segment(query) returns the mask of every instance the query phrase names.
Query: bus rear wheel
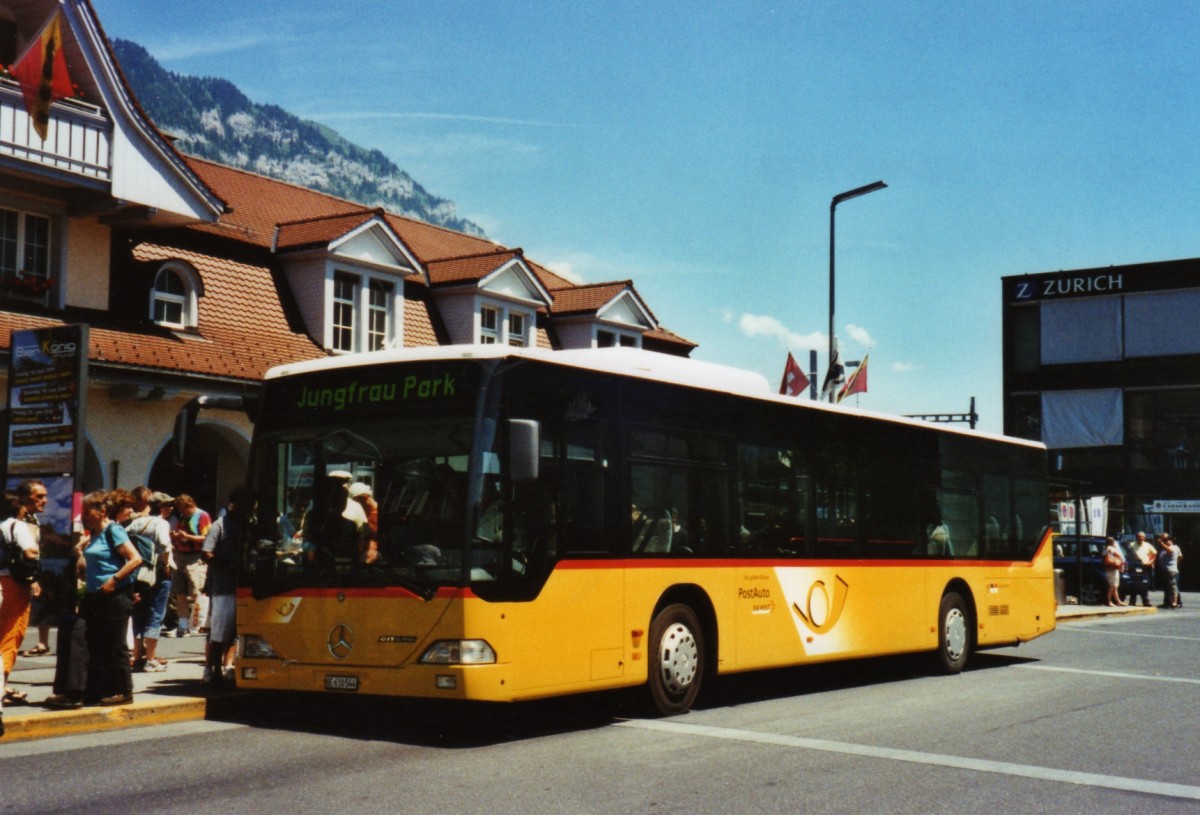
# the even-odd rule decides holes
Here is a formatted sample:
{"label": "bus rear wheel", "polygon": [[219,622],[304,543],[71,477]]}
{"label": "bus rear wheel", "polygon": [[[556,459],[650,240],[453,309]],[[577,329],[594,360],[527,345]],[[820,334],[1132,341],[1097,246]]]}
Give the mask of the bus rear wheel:
{"label": "bus rear wheel", "polygon": [[651,622],[649,644],[652,650],[649,655],[649,690],[655,707],[661,715],[675,715],[688,711],[699,693],[704,675],[705,648],[703,634],[698,618],[689,606],[679,604],[667,605]]}
{"label": "bus rear wheel", "polygon": [[971,620],[967,605],[962,596],[955,592],[947,592],[942,598],[939,611],[939,625],[938,656],[942,669],[949,673],[958,673],[966,666],[971,650]]}

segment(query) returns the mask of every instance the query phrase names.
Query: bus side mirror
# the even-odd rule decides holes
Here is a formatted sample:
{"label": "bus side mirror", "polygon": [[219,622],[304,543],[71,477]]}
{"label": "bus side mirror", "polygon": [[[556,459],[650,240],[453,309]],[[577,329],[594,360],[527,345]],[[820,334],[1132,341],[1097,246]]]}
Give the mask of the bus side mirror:
{"label": "bus side mirror", "polygon": [[509,449],[509,473],[510,481],[515,484],[527,484],[537,482],[539,475],[540,438],[540,423],[534,420],[524,419],[509,419],[508,423]]}

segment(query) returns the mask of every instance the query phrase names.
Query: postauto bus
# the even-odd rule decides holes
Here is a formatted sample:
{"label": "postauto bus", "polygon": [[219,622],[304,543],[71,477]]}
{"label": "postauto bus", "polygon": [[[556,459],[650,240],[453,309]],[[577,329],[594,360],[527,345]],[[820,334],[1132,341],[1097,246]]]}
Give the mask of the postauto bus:
{"label": "postauto bus", "polygon": [[[959,672],[975,650],[1016,644],[1052,631],[1056,617],[1042,445],[778,396],[756,374],[634,349],[548,351],[491,345],[376,352],[287,365],[267,373],[256,425],[250,473],[260,504],[240,561],[238,682],[240,688],[472,700],[513,701],[642,685],[657,712],[687,711],[706,682],[721,674],[886,654],[929,652],[941,669]],[[351,507],[349,486],[374,496],[370,516]]]}

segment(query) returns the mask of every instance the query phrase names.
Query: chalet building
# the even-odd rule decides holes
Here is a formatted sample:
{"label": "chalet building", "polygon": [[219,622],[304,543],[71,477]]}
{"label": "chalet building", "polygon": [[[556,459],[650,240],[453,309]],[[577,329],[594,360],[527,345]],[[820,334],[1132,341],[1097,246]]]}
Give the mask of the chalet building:
{"label": "chalet building", "polygon": [[182,468],[172,464],[168,445],[176,412],[195,395],[252,395],[268,367],[314,357],[389,348],[474,343],[501,343],[557,349],[620,345],[687,357],[696,345],[663,328],[630,281],[577,286],[512,248],[180,153],[148,118],[125,80],[89,0],[0,0],[0,63],[13,64],[57,11],[72,94],[53,103],[43,139],[26,107],[20,83],[9,75],[0,78],[0,351],[5,379],[12,331],[72,324],[89,325],[85,468],[80,489],[147,484],[173,492],[188,491],[210,510],[245,473],[252,423],[240,413],[213,411],[202,414]]}

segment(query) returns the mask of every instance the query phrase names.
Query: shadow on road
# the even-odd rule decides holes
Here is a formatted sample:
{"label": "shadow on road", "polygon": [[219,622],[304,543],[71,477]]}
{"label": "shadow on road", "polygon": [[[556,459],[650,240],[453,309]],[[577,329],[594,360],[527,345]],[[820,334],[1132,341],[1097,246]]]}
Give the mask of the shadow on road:
{"label": "shadow on road", "polygon": [[[240,723],[255,727],[444,748],[470,748],[600,728],[622,719],[650,716],[644,688],[509,704],[402,699],[345,695],[257,692],[244,692],[209,699],[208,719]],[[850,661],[725,676],[709,684],[696,707],[702,709],[735,706],[783,698],[834,692],[869,685],[908,681],[933,675],[928,654]],[[983,653],[974,656],[968,672],[985,671],[1034,661],[1009,655]]]}

